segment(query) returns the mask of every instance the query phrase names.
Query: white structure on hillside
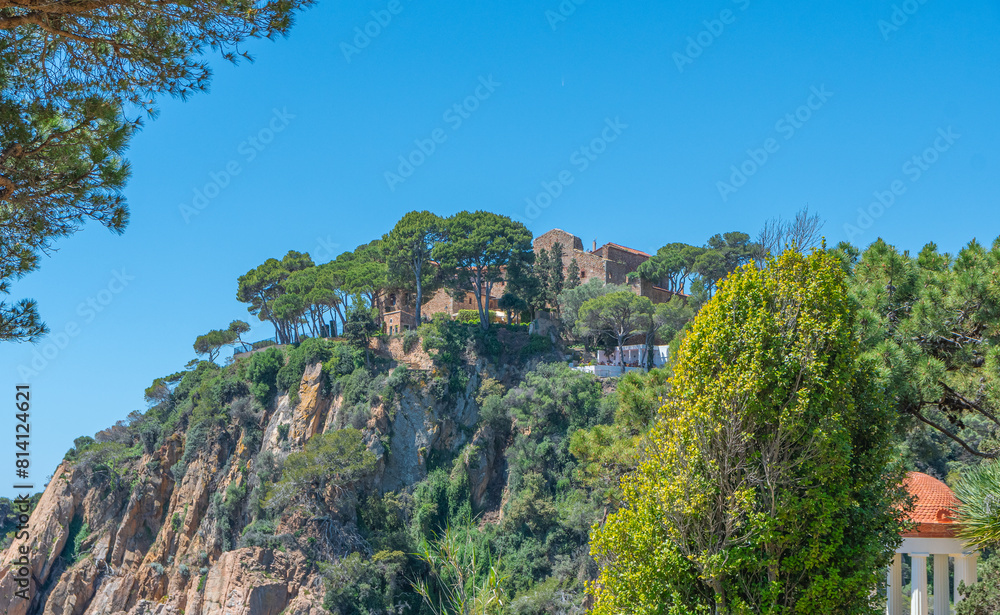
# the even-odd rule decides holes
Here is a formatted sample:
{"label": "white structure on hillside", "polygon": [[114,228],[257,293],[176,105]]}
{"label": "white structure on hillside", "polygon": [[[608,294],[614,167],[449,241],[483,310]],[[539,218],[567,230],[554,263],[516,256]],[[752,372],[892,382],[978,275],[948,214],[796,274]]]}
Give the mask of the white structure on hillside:
{"label": "white structure on hillside", "polygon": [[[944,483],[926,474],[911,471],[905,481],[908,492],[916,498],[916,505],[909,517],[918,525],[913,531],[905,534],[888,572],[886,615],[904,615],[904,596],[902,592],[902,554],[908,554],[911,559],[910,615],[929,615],[930,599],[934,602],[933,615],[948,615],[951,611],[950,598],[957,604],[961,599],[957,588],[962,581],[969,585],[977,581],[978,553],[966,548],[955,536],[952,515],[958,504],[954,495]],[[928,593],[927,557],[933,557],[933,593]],[[949,592],[949,557],[954,557],[954,584]]]}
{"label": "white structure on hillside", "polygon": [[[602,349],[597,352],[597,361],[595,365],[580,366],[574,369],[588,373],[592,373],[599,377],[613,377],[620,376],[629,371],[643,371],[647,363],[648,346],[636,345],[623,346],[620,352],[618,347],[610,358]],[[665,345],[652,347],[652,362],[654,367],[660,367],[666,364],[669,357],[669,347]]]}

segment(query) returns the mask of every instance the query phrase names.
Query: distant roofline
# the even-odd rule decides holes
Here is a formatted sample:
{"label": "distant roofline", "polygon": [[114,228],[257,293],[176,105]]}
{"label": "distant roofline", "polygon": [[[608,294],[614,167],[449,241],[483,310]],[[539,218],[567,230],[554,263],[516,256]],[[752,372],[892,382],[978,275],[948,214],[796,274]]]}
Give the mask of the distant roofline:
{"label": "distant roofline", "polygon": [[[594,255],[602,249],[609,246],[631,253],[650,258],[653,256],[643,251],[612,242],[607,242],[595,250],[589,251],[582,249],[581,252]],[[558,232],[568,235],[574,239],[582,242],[579,237],[561,228],[553,228],[539,235],[533,239],[533,242],[538,239],[553,232]]]}
{"label": "distant roofline", "polygon": [[613,247],[629,252],[650,258],[651,258],[651,255],[643,251],[631,248],[613,242],[609,242],[604,244],[595,251],[590,252],[592,253],[597,252],[606,247]]}

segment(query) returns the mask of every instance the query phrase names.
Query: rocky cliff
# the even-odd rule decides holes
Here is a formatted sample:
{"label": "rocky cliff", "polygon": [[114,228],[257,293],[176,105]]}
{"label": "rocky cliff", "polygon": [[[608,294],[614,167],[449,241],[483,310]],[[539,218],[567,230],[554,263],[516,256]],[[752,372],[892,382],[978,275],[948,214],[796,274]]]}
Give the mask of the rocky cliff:
{"label": "rocky cliff", "polygon": [[[370,549],[359,531],[357,513],[348,505],[329,514],[320,525],[314,515],[292,514],[281,518],[268,545],[248,544],[254,514],[253,493],[266,473],[261,465],[297,452],[314,435],[355,423],[376,459],[375,471],[363,479],[365,492],[405,491],[427,476],[428,459],[438,453],[463,454],[472,496],[477,509],[497,508],[499,502],[486,501],[503,479],[501,443],[488,426],[477,426],[479,407],[475,397],[484,376],[510,382],[520,377],[520,367],[503,367],[466,355],[461,389],[444,396],[432,393],[439,368],[419,347],[404,352],[399,339],[382,349],[383,364],[408,366],[407,378],[388,395],[372,395],[358,404],[356,392],[330,386],[322,362],[307,364],[296,391],[278,391],[254,413],[247,395],[238,391],[226,402],[224,417],[197,442],[190,425],[199,410],[195,392],[192,410],[176,410],[181,422],[171,434],[165,428],[154,448],[120,462],[65,461],[59,466],[29,520],[28,539],[14,540],[0,559],[0,607],[5,615],[137,615],[146,613],[188,615],[319,615],[327,584],[316,562]],[[30,577],[30,601],[16,597],[18,578],[26,569]]]}

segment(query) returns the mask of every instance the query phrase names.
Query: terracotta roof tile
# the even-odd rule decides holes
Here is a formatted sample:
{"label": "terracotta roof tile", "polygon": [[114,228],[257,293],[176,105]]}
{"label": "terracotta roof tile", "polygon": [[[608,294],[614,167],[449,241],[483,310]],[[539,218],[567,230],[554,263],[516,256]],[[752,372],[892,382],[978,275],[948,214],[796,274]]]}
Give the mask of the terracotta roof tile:
{"label": "terracotta roof tile", "polygon": [[904,480],[904,484],[908,492],[916,498],[915,507],[909,516],[911,520],[919,525],[914,535],[923,535],[945,529],[940,526],[950,525],[954,523],[953,515],[959,504],[951,489],[943,482],[926,474],[917,472],[909,472]]}

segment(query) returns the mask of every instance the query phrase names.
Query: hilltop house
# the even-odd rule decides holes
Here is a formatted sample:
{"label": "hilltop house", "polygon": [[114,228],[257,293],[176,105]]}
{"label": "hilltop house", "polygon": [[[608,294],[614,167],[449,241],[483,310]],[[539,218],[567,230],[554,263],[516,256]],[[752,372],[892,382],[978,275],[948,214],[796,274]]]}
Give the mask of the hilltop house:
{"label": "hilltop house", "polygon": [[[591,252],[585,251],[580,238],[560,229],[553,229],[534,239],[533,248],[536,255],[544,249],[550,252],[557,242],[562,246],[564,273],[567,273],[571,262],[575,259],[580,272],[581,284],[597,277],[606,284],[626,285],[637,295],[647,297],[655,304],[667,302],[675,293],[665,289],[661,284],[639,279],[628,280],[628,274],[637,270],[640,265],[652,256],[648,253],[613,243],[606,243],[599,248],[594,240]],[[401,291],[391,291],[387,294],[382,311],[383,329],[390,333],[397,333],[414,328],[413,293]],[[445,313],[453,317],[457,316],[460,310],[476,310],[475,294],[468,292],[464,297],[454,298],[445,289],[439,289],[424,301],[422,316],[426,320],[436,313]],[[488,309],[495,311],[498,317],[503,316],[497,306],[497,301],[503,294],[505,287],[501,282],[494,286]]]}
{"label": "hilltop house", "polygon": [[628,280],[628,274],[636,271],[641,264],[651,258],[651,254],[615,243],[606,243],[599,248],[595,239],[591,251],[585,251],[580,238],[560,229],[553,229],[534,239],[533,246],[536,254],[545,249],[550,252],[555,244],[559,243],[563,250],[563,258],[564,272],[568,270],[570,263],[576,260],[580,273],[580,283],[585,283],[594,278],[600,279],[606,284],[628,285],[636,295],[647,297],[655,304],[668,302],[675,293],[665,289],[660,282],[655,283],[640,279]]}

